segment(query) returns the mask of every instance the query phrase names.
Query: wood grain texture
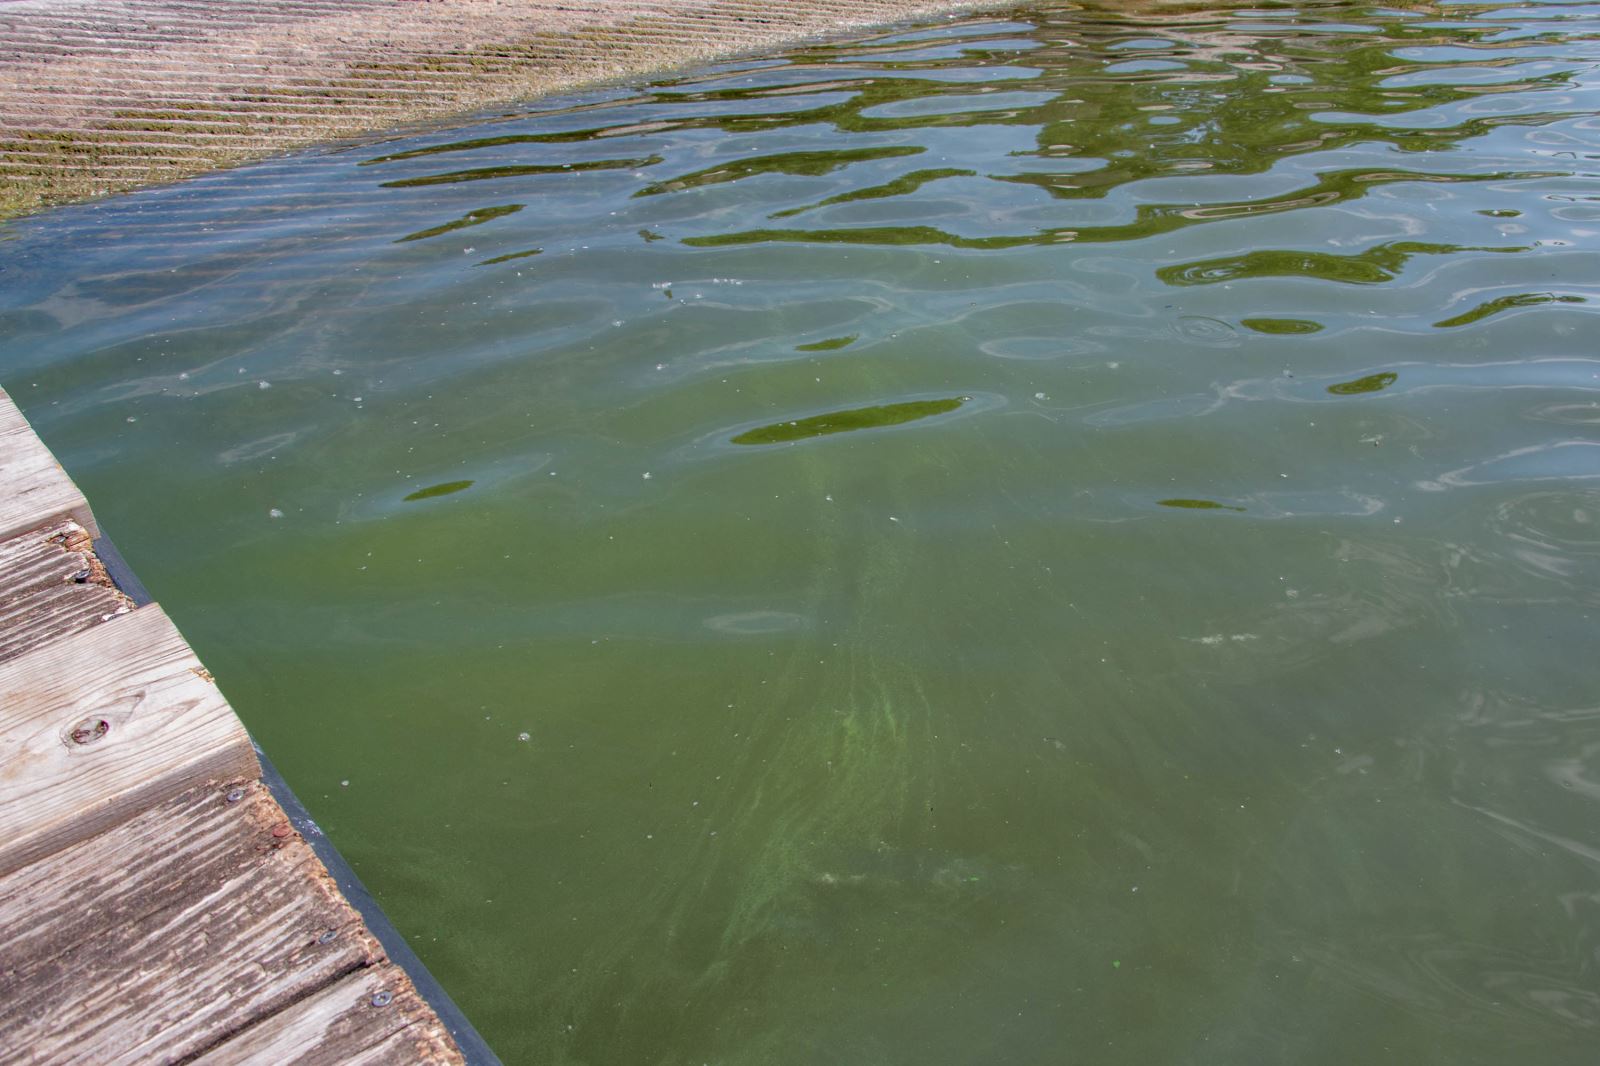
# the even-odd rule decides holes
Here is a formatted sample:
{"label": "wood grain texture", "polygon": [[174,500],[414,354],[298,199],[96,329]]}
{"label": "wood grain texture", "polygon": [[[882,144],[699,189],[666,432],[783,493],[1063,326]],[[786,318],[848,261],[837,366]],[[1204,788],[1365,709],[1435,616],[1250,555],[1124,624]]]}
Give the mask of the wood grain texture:
{"label": "wood grain texture", "polygon": [[249,1028],[196,1060],[194,1066],[279,1066],[286,1063],[308,1066],[399,1066],[403,1064],[457,1063],[461,1060],[436,1017],[415,992],[406,974],[393,964],[385,963],[351,974],[310,997]]}
{"label": "wood grain texture", "polygon": [[0,542],[0,663],[131,610],[133,602],[116,589],[94,552],[86,530],[72,519],[62,519],[41,528],[31,530]]}
{"label": "wood grain texture", "polygon": [[251,782],[196,788],[111,829],[0,879],[0,1053],[7,1062],[66,1064],[170,1063],[192,1057],[356,971],[383,961],[378,946],[264,786]]}
{"label": "wood grain texture", "polygon": [[58,517],[71,517],[88,530],[92,536],[99,536],[98,527],[86,500],[31,427],[5,391],[0,388],[0,487],[0,539],[6,539]]}
{"label": "wood grain texture", "polygon": [[259,777],[259,768],[247,734],[210,677],[160,608],[150,605],[0,664],[0,876],[109,828],[189,788],[208,781]]}

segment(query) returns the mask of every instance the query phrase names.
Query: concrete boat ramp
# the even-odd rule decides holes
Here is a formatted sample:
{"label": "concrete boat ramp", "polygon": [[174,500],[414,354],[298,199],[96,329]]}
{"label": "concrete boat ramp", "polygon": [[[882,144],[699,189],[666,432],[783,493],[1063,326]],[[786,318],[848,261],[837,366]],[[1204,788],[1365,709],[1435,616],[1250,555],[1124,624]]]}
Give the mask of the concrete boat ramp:
{"label": "concrete boat ramp", "polygon": [[0,219],[47,205],[163,182],[311,144],[457,116],[555,90],[957,9],[966,5],[910,0],[505,0],[0,0]]}

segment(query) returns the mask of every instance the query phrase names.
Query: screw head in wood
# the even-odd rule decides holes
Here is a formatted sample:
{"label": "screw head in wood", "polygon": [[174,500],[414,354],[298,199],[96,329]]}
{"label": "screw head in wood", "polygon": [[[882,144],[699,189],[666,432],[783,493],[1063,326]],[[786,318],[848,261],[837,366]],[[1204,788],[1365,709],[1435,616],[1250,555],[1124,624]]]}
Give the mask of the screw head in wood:
{"label": "screw head in wood", "polygon": [[231,804],[239,802],[244,798],[245,790],[241,787],[232,787],[227,793],[225,797],[227,802]]}
{"label": "screw head in wood", "polygon": [[338,934],[337,930],[333,929],[329,929],[321,933],[317,939],[317,943],[325,945],[331,943],[337,938]]}
{"label": "screw head in wood", "polygon": [[393,999],[392,993],[387,990],[380,990],[372,996],[370,1001],[372,1006],[381,1008],[387,1006]]}

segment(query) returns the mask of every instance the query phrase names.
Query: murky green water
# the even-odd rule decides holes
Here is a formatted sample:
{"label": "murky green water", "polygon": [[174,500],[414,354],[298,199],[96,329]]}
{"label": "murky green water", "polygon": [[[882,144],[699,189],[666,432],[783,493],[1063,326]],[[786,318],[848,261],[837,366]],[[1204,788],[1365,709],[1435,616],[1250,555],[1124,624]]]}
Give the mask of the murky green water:
{"label": "murky green water", "polygon": [[0,242],[0,375],[90,495],[104,523],[219,677],[243,718],[507,1062],[588,1064],[1591,1063],[1600,1044],[1600,489],[1600,5],[1326,7],[1135,17],[1035,8],[531,105],[474,127],[289,159],[30,220]]}

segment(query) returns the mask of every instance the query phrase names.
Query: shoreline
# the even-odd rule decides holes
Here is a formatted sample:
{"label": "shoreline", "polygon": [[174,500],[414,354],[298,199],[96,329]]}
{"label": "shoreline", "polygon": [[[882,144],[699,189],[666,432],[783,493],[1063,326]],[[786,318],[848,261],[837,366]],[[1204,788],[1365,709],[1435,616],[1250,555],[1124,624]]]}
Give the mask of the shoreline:
{"label": "shoreline", "polygon": [[931,18],[973,16],[1015,8],[1015,0],[775,0],[764,4],[746,0],[600,0],[588,10],[555,0],[287,0],[273,5],[240,0],[220,10],[187,0],[9,0],[0,6],[0,222],[64,204],[170,182],[306,148],[376,134],[411,132],[548,94],[804,44],[809,41]]}

